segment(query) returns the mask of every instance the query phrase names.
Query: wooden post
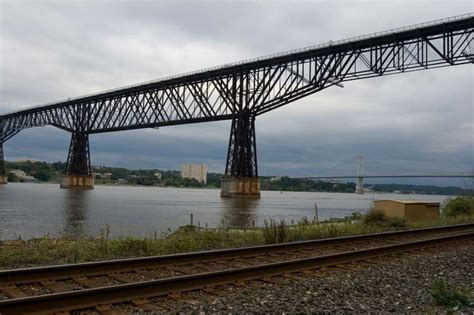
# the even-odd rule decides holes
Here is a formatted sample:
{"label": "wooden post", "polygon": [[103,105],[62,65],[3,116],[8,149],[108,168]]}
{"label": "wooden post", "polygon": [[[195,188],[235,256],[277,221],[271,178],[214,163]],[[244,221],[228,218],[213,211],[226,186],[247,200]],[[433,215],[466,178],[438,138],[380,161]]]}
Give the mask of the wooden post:
{"label": "wooden post", "polygon": [[319,222],[318,217],[318,209],[316,201],[315,204],[315,218],[316,222]]}

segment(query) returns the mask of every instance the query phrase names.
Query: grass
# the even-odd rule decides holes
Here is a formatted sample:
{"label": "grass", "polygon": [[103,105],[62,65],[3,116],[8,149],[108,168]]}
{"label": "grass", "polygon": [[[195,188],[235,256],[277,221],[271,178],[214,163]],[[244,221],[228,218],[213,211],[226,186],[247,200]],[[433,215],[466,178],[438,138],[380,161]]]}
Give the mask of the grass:
{"label": "grass", "polygon": [[463,308],[471,306],[471,302],[467,292],[469,290],[461,290],[453,288],[447,286],[443,280],[437,279],[434,284],[430,292],[433,299],[436,305],[443,307],[450,310],[456,311]]}
{"label": "grass", "polygon": [[409,228],[418,228],[467,222],[474,222],[473,217],[462,216],[453,218],[445,218],[433,221],[406,224],[375,224],[366,222],[362,220],[354,221],[349,218],[343,221],[319,223],[304,219],[293,225],[289,225],[283,221],[277,222],[273,221],[267,222],[263,228],[255,228],[243,230],[235,229],[207,229],[190,226],[183,227],[161,239],[153,238],[128,238],[109,239],[110,230],[106,227],[98,238],[80,239],[61,238],[55,239],[46,236],[40,239],[0,241],[0,269],[6,269],[35,266],[84,262],[133,257],[161,255],[208,250],[243,247],[277,243],[288,242],[373,233],[385,231],[391,231]]}

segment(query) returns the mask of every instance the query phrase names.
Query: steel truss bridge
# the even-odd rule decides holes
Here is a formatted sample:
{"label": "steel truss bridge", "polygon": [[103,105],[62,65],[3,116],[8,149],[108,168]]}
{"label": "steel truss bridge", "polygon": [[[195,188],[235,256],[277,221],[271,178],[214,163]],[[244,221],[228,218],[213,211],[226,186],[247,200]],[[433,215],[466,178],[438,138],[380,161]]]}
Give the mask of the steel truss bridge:
{"label": "steel truss bridge", "polygon": [[[0,159],[3,164],[3,144],[23,129],[51,125],[72,133],[68,157],[66,174],[91,175],[88,135],[116,131],[225,120],[232,120],[225,173],[228,178],[258,178],[255,126],[255,121],[258,116],[334,85],[341,86],[343,82],[381,76],[442,67],[474,63],[473,44],[474,13],[464,15],[305,48],[180,75],[53,103],[0,116]],[[0,171],[4,176],[4,168],[1,164]]]}

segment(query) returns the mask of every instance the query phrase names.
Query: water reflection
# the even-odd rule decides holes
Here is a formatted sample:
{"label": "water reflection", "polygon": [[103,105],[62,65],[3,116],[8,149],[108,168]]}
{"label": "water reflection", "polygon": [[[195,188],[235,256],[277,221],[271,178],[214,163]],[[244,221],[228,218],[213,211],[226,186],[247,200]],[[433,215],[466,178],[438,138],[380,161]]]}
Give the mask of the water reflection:
{"label": "water reflection", "polygon": [[221,210],[222,208],[220,219],[221,217],[220,223],[221,227],[252,227],[256,222],[256,210],[260,202],[260,199],[232,198],[221,198]]}
{"label": "water reflection", "polygon": [[87,232],[86,228],[87,216],[87,209],[89,209],[89,199],[90,191],[86,190],[73,190],[65,189],[64,200],[64,211],[65,209],[64,217],[65,221],[64,228],[64,232],[65,236],[73,238],[80,238],[86,236]]}
{"label": "water reflection", "polygon": [[[174,230],[181,226],[189,223],[189,213],[195,213],[194,222],[212,228],[222,226],[222,221],[228,226],[251,226],[254,220],[257,226],[263,226],[263,220],[272,218],[276,220],[283,219],[289,222],[305,217],[312,218],[314,214],[314,203],[317,202],[319,219],[323,220],[330,217],[343,217],[352,213],[355,209],[364,211],[370,207],[373,195],[340,194],[334,193],[272,192],[263,192],[261,199],[219,198],[217,190],[192,190],[169,188],[115,187],[98,186],[93,191],[77,191],[60,189],[54,184],[11,183],[0,188],[0,239],[13,239],[20,235],[24,238],[41,237],[49,233],[53,237],[65,236],[78,237],[98,236],[105,225],[111,225],[110,238],[131,236],[142,237],[153,234],[155,230],[165,231],[169,228]],[[393,199],[418,200],[438,202],[445,200],[445,196],[431,196],[378,194],[373,197],[380,199]]]}

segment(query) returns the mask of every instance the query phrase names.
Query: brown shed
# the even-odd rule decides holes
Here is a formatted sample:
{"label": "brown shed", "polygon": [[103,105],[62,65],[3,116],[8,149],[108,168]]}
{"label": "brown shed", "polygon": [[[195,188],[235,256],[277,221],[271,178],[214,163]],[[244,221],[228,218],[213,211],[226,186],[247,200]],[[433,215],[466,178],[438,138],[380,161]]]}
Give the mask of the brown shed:
{"label": "brown shed", "polygon": [[414,221],[431,220],[439,218],[440,214],[440,203],[430,202],[411,201],[389,200],[375,200],[373,206],[375,211],[380,211],[384,212],[386,216],[391,217],[400,217],[412,222]]}

